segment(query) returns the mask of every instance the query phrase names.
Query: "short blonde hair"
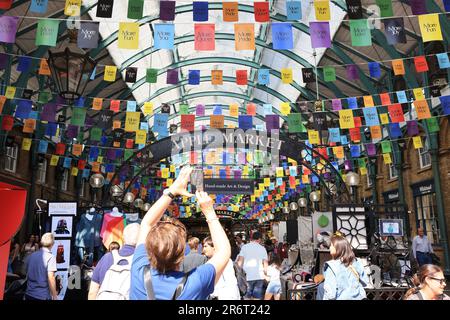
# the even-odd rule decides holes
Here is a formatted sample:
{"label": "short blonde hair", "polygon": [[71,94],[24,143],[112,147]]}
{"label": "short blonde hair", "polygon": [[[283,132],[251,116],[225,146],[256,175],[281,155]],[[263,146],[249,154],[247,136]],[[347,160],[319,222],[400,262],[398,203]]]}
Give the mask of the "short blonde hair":
{"label": "short blonde hair", "polygon": [[42,237],[40,243],[42,247],[47,248],[51,248],[54,244],[54,235],[51,233],[45,233]]}
{"label": "short blonde hair", "polygon": [[125,245],[136,246],[140,229],[140,225],[137,223],[133,223],[126,226],[123,232],[123,237],[124,243]]}
{"label": "short blonde hair", "polygon": [[188,244],[190,248],[190,249],[194,249],[198,248],[200,242],[199,238],[195,237],[192,237],[188,239]]}

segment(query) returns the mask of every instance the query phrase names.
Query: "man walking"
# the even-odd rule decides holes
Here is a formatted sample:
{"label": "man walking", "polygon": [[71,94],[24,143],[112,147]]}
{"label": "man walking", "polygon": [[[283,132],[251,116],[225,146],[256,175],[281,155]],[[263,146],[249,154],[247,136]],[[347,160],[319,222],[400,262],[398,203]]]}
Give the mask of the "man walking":
{"label": "man walking", "polygon": [[52,255],[51,250],[54,244],[54,237],[52,233],[45,233],[41,239],[41,249],[31,254],[28,260],[27,271],[27,288],[25,294],[25,300],[56,300],[57,296],[55,274],[57,270],[55,257]]}
{"label": "man walking", "polygon": [[413,254],[415,259],[417,260],[419,267],[425,264],[432,264],[432,259],[430,254],[434,252],[430,243],[422,228],[418,228],[418,235],[414,237],[412,244]]}
{"label": "man walking", "polygon": [[203,264],[207,262],[207,257],[198,253],[198,249],[200,241],[197,237],[191,237],[188,241],[188,245],[190,249],[189,253],[185,256],[182,265],[182,271],[186,273],[187,273]]}
{"label": "man walking", "polygon": [[245,298],[249,300],[251,299],[260,300],[264,298],[264,283],[265,275],[267,275],[268,257],[266,249],[260,244],[261,238],[260,232],[256,231],[252,235],[251,242],[242,246],[241,250],[238,256],[237,264],[246,271],[246,275],[248,286],[247,292]]}

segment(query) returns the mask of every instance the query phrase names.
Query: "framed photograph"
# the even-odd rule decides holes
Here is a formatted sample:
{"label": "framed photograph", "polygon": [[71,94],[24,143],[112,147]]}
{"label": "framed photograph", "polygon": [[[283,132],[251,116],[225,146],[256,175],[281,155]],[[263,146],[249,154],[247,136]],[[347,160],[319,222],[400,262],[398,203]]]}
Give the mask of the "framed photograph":
{"label": "framed photograph", "polygon": [[51,231],[57,239],[58,238],[70,238],[72,237],[72,233],[73,217],[71,216],[52,216],[52,224]]}
{"label": "framed photograph", "polygon": [[68,271],[57,271],[55,274],[56,286],[57,296],[57,300],[63,300],[67,289],[68,287]]}
{"label": "framed photograph", "polygon": [[379,219],[379,232],[381,236],[403,236],[403,220],[401,219]]}
{"label": "framed photograph", "polygon": [[70,248],[71,241],[67,240],[55,239],[55,243],[52,249],[52,253],[53,255],[56,259],[57,269],[59,270],[68,269],[70,264],[70,254],[71,246]]}
{"label": "framed photograph", "polygon": [[48,212],[49,216],[58,215],[72,215],[76,216],[77,214],[77,202],[53,202],[49,201],[48,204]]}

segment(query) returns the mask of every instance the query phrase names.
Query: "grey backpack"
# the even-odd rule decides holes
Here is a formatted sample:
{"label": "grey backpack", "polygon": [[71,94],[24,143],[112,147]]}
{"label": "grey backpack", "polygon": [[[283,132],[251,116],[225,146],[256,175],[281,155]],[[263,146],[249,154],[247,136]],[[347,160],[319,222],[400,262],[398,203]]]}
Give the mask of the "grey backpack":
{"label": "grey backpack", "polygon": [[[126,257],[120,256],[117,250],[113,250],[112,253],[114,261],[112,266],[108,270],[98,292],[96,300],[129,300],[130,287],[131,275],[131,267],[133,255]],[[119,265],[119,262],[125,260],[129,263],[125,265]]]}

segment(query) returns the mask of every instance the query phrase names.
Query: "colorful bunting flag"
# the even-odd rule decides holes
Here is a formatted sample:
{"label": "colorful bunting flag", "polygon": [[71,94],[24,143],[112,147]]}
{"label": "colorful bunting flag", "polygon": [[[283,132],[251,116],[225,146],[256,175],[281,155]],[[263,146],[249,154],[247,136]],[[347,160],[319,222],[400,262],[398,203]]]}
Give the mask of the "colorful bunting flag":
{"label": "colorful bunting flag", "polygon": [[60,20],[41,19],[38,22],[36,33],[36,38],[35,43],[37,46],[42,45],[48,46],[52,46],[52,47],[56,45],[57,38]]}
{"label": "colorful bunting flag", "polygon": [[403,111],[401,104],[394,104],[388,106],[388,111],[390,115],[391,119],[391,122],[394,123],[404,122],[405,121]]}
{"label": "colorful bunting flag", "polygon": [[[129,19],[133,19],[135,20],[143,18],[143,14],[144,0],[128,0],[128,4],[127,17]],[[160,1],[160,3],[168,2],[170,1]]]}
{"label": "colorful bunting flag", "polygon": [[418,56],[414,57],[414,63],[416,71],[416,72],[420,73],[421,72],[425,72],[429,70],[427,62],[425,58],[425,56]]}
{"label": "colorful bunting flag", "polygon": [[428,14],[424,15],[419,15],[418,18],[420,28],[422,36],[422,42],[437,41],[441,41],[443,40],[439,18],[439,14]]}
{"label": "colorful bunting flag", "polygon": [[369,30],[367,19],[360,19],[358,20],[349,20],[352,45],[353,46],[371,46],[372,44],[371,38],[372,40],[370,29]]}
{"label": "colorful bunting flag", "polygon": [[9,16],[3,15],[5,16],[0,16],[0,42],[9,43],[15,43],[16,37],[18,19],[17,17]]}
{"label": "colorful bunting flag", "polygon": [[369,72],[370,76],[374,78],[379,78],[381,77],[381,73],[380,64],[377,62],[369,62],[368,64]]}
{"label": "colorful bunting flag", "polygon": [[415,149],[419,149],[423,148],[422,139],[423,138],[419,136],[415,136],[414,138],[413,136],[413,144]]}
{"label": "colorful bunting flag", "polygon": [[427,100],[417,100],[413,103],[416,110],[417,116],[417,117],[419,120],[431,118],[431,115],[430,110],[428,105]]}
{"label": "colorful bunting flag", "polygon": [[288,21],[292,21],[301,20],[302,18],[302,13],[301,2],[299,1],[286,1],[286,13],[287,19]]}
{"label": "colorful bunting flag", "polygon": [[405,73],[404,64],[402,59],[395,59],[397,60],[392,60],[392,67],[395,75],[404,75]]}
{"label": "colorful bunting flag", "polygon": [[289,84],[293,82],[293,76],[292,69],[290,68],[283,68],[282,70],[281,68],[281,73],[282,83],[285,84]]}
{"label": "colorful bunting flag", "polygon": [[146,71],[146,82],[149,83],[155,83],[157,82],[158,70],[158,69],[151,68],[147,68]]}
{"label": "colorful bunting flag", "polygon": [[255,43],[254,24],[252,23],[236,23],[238,24],[234,24],[235,38],[235,49],[236,51],[245,50],[255,50]]}
{"label": "colorful bunting flag", "polygon": [[193,21],[200,22],[208,21],[208,2],[206,1],[193,1]]}
{"label": "colorful bunting flag", "polygon": [[329,48],[331,45],[330,31],[329,22],[311,22],[309,23],[310,27],[310,32],[311,42],[312,48]]}
{"label": "colorful bunting flag", "polygon": [[373,107],[369,108],[364,108],[363,110],[364,116],[366,123],[367,126],[377,126],[379,125],[379,121],[378,116],[377,109],[376,107]]}
{"label": "colorful bunting flag", "polygon": [[107,65],[109,66],[105,66],[104,75],[104,81],[110,82],[114,82],[116,80],[116,76],[117,68],[116,66],[111,66]]}
{"label": "colorful bunting flag", "polygon": [[195,32],[194,39],[194,46],[195,50],[200,51],[215,51],[215,24],[195,24],[194,27]]}
{"label": "colorful bunting flag", "polygon": [[273,49],[276,50],[289,50],[293,49],[293,42],[292,25],[289,23],[273,23],[271,24],[272,28],[272,41]]}
{"label": "colorful bunting flag", "polygon": [[268,69],[258,69],[258,84],[263,85],[269,85],[270,83],[270,70]]}
{"label": "colorful bunting flag", "polygon": [[105,18],[111,18],[112,16],[114,1],[115,0],[98,0],[96,15],[96,17]]}
{"label": "colorful bunting flag", "polygon": [[172,50],[174,47],[174,39],[175,29],[174,24],[154,24],[154,47],[157,49],[167,49]]}
{"label": "colorful bunting flag", "polygon": [[199,85],[200,83],[200,70],[189,70],[188,80],[188,84],[191,85]]}
{"label": "colorful bunting flag", "polygon": [[211,73],[211,84],[214,85],[222,85],[223,83],[223,71],[221,70],[212,70]]}
{"label": "colorful bunting flag", "polygon": [[363,18],[363,14],[362,9],[361,0],[346,0],[347,10],[349,20],[350,19],[361,19]]}
{"label": "colorful bunting flag", "polygon": [[65,15],[70,16],[80,16],[81,0],[66,0],[64,12]]}
{"label": "colorful bunting flag", "polygon": [[323,71],[324,81],[327,82],[332,82],[336,81],[336,72],[334,67],[323,67]]}
{"label": "colorful bunting flag", "polygon": [[89,49],[96,48],[98,47],[99,35],[99,22],[81,22],[80,24],[80,28],[78,31],[77,42],[77,46],[80,48]]}
{"label": "colorful bunting flag", "polygon": [[320,0],[314,0],[314,3],[316,20],[321,21],[329,21],[330,19],[330,5],[329,0],[322,1]]}
{"label": "colorful bunting flag", "polygon": [[224,2],[222,3],[223,11],[223,21],[226,22],[237,22],[239,19],[239,15],[238,2]]}
{"label": "colorful bunting flag", "polygon": [[260,1],[256,2],[256,1],[253,3],[254,9],[255,22],[267,22],[270,20],[269,11],[269,2],[265,1]]}
{"label": "colorful bunting flag", "polygon": [[376,4],[377,4],[380,10],[380,13],[381,17],[386,18],[384,17],[389,17],[393,16],[392,1],[390,0],[376,0]]}
{"label": "colorful bunting flag", "polygon": [[353,111],[351,110],[339,110],[339,115],[340,119],[339,120],[341,129],[347,129],[354,128],[355,126],[353,116]]}
{"label": "colorful bunting flag", "polygon": [[384,32],[389,45],[394,45],[398,43],[405,43],[407,42],[406,38],[406,34],[404,26],[404,21],[402,17],[397,18],[383,19],[384,27]]}
{"label": "colorful bunting flag", "polygon": [[236,70],[236,84],[239,85],[247,85],[248,79],[247,74],[247,70]]}
{"label": "colorful bunting flag", "polygon": [[39,13],[41,14],[46,13],[48,5],[48,0],[32,0],[30,7],[30,12],[35,13]]}

